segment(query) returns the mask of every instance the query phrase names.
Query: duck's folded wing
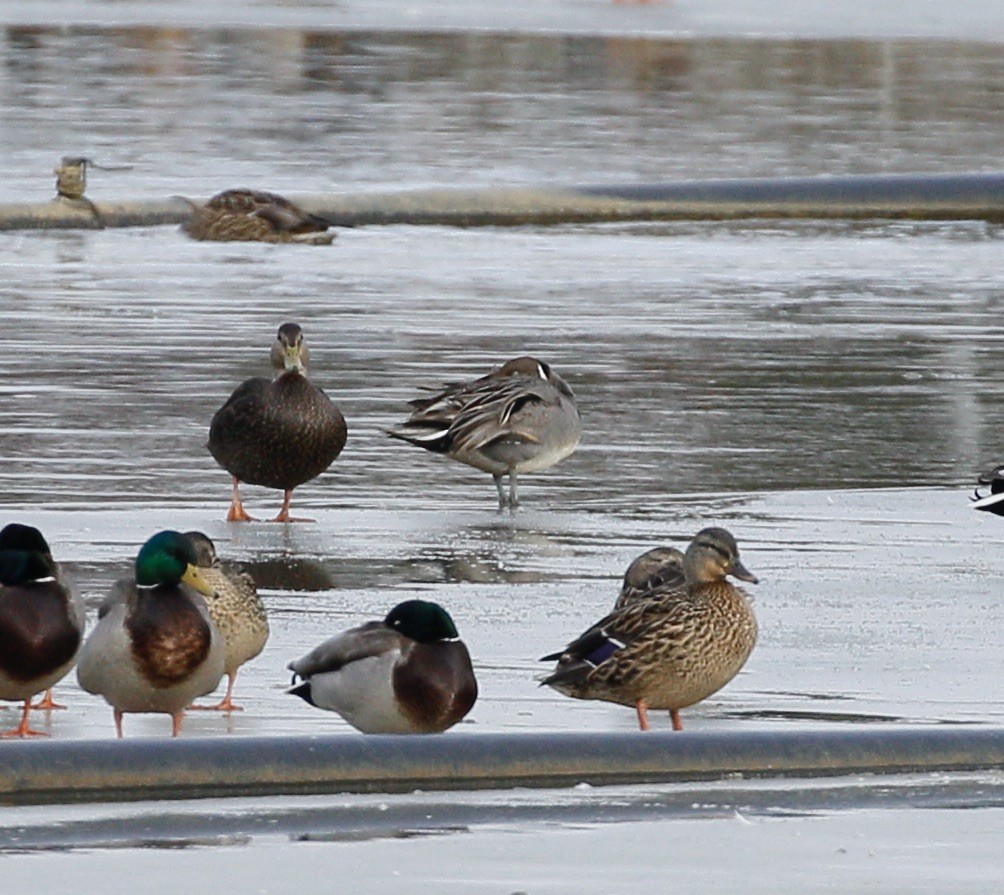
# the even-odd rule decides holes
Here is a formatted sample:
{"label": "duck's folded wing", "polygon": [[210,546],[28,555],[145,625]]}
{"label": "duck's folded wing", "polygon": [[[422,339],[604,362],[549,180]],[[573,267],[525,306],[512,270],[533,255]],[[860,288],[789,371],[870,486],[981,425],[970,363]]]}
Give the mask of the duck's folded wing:
{"label": "duck's folded wing", "polygon": [[288,668],[304,679],[319,674],[336,671],[352,662],[381,655],[394,650],[400,651],[405,639],[396,632],[390,629],[381,621],[373,621],[349,630],[326,641],[301,658],[289,663]]}
{"label": "duck's folded wing", "polygon": [[472,394],[450,426],[450,433],[454,451],[474,451],[501,439],[518,439],[533,443],[539,439],[532,433],[533,426],[525,426],[523,416],[556,403],[555,389],[546,381],[521,377],[509,377],[487,383]]}
{"label": "duck's folded wing", "polygon": [[102,619],[118,604],[127,602],[131,595],[135,593],[135,584],[134,579],[124,578],[115,581],[112,586],[109,593],[100,604],[98,610],[98,619]]}

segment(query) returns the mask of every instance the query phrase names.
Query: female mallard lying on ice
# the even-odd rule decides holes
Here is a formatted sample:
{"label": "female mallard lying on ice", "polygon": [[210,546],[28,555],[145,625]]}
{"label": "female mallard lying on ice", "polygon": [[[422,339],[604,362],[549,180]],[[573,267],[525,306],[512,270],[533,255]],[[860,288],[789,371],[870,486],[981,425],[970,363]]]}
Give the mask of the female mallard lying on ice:
{"label": "female mallard lying on ice", "polygon": [[76,674],[82,689],[103,697],[113,707],[116,734],[121,739],[123,713],[164,713],[172,716],[172,736],[179,735],[184,709],[196,698],[215,690],[224,672],[224,648],[222,638],[212,623],[204,600],[190,588],[207,595],[213,591],[198,569],[195,548],[187,537],[177,531],[163,531],[150,538],[141,548],[135,562],[135,577],[117,581],[99,611],[98,621],[81,650]]}
{"label": "female mallard lying on ice", "polygon": [[0,735],[5,737],[43,735],[29,727],[28,720],[32,697],[50,688],[71,670],[81,644],[85,621],[83,608],[69,587],[64,583],[46,540],[37,528],[12,522],[0,531],[0,699],[21,701],[23,705],[21,720],[17,728]]}
{"label": "female mallard lying on ice", "polygon": [[288,666],[303,681],[289,691],[314,706],[334,711],[363,733],[405,734],[443,732],[461,720],[474,705],[478,690],[469,654],[449,614],[436,603],[411,599],[398,605],[381,621],[371,621],[333,637]]}
{"label": "female mallard lying on ice", "polygon": [[186,200],[192,208],[192,215],[181,227],[192,239],[212,241],[256,241],[272,243],[302,243],[316,245],[329,245],[335,237],[334,232],[327,233],[331,223],[320,217],[309,213],[282,196],[268,192],[246,189],[229,189],[214,196],[201,206]]}
{"label": "female mallard lying on ice", "polygon": [[323,473],[340,453],[346,441],[347,431],[344,417],[322,390],[311,384],[307,377],[308,352],[301,329],[296,323],[285,323],[279,329],[271,353],[272,366],[278,370],[275,380],[253,377],[242,383],[212,418],[207,446],[213,458],[233,476],[232,503],[227,517],[228,521],[251,521],[241,502],[239,487],[241,482],[284,490],[283,505],[274,522],[298,521],[288,515],[293,489]]}
{"label": "female mallard lying on ice", "polygon": [[722,528],[708,528],[698,533],[686,551],[684,566],[686,586],[653,591],[645,598],[632,602],[606,616],[560,652],[544,657],[543,661],[558,661],[555,670],[541,682],[575,698],[602,700],[635,707],[641,730],[649,729],[647,709],[669,709],[674,729],[682,729],[679,710],[701,701],[725,686],[742,668],[754,646],[758,629],[748,596],[725,579],[727,574],[756,584],[757,578],[742,565],[734,537]]}
{"label": "female mallard lying on ice", "polygon": [[[540,471],[555,464],[573,452],[580,438],[581,422],[572,390],[549,365],[525,355],[509,361],[498,369],[474,381],[447,385],[445,389],[431,397],[412,400],[413,412],[401,427],[389,432],[390,436],[450,457],[492,475],[498,491],[500,509],[518,505],[517,473]],[[509,475],[509,493],[507,499],[502,482],[504,475]]]}

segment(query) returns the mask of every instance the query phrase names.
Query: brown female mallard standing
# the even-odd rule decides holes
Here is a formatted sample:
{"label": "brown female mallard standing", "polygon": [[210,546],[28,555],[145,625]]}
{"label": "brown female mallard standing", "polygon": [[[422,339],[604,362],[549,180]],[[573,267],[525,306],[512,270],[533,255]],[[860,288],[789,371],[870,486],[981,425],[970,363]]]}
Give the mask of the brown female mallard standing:
{"label": "brown female mallard standing", "polygon": [[243,482],[283,490],[283,506],[273,521],[283,522],[297,521],[288,514],[293,489],[323,473],[340,453],[346,441],[347,431],[343,415],[322,390],[312,385],[306,375],[308,353],[300,326],[294,323],[285,323],[280,327],[271,352],[272,365],[279,371],[274,380],[257,377],[244,381],[212,418],[207,446],[213,458],[233,476],[232,503],[227,517],[228,521],[252,521],[240,502],[239,484]]}
{"label": "brown female mallard standing", "polygon": [[725,579],[728,574],[756,584],[757,578],[741,563],[735,538],[723,528],[708,528],[699,532],[686,550],[684,564],[685,584],[659,588],[607,615],[562,650],[541,660],[558,660],[555,670],[541,682],[573,698],[602,700],[635,707],[641,730],[649,730],[647,709],[668,709],[675,730],[683,730],[678,711],[703,700],[725,686],[742,668],[756,643],[757,625],[748,596]]}

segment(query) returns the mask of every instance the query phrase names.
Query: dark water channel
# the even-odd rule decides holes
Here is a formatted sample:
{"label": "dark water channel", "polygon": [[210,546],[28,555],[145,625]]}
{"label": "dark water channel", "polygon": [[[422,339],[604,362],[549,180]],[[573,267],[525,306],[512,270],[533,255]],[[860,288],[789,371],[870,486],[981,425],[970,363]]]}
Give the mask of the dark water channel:
{"label": "dark water channel", "polygon": [[[608,609],[629,559],[652,544],[682,541],[708,523],[730,527],[755,573],[761,640],[744,674],[688,717],[696,729],[855,724],[1002,724],[1001,524],[968,510],[967,488],[980,467],[1004,460],[1002,232],[983,223],[745,223],[459,230],[397,227],[344,230],[331,248],[195,244],[174,229],[0,234],[0,519],[40,524],[93,607],[148,534],[162,527],[202,528],[256,573],[272,618],[272,641],[237,683],[242,715],[187,718],[185,736],[353,731],[284,695],[285,663],[331,633],[417,594],[446,604],[475,655],[483,692],[466,730],[632,729],[632,713],[612,706],[578,703],[536,688],[537,660]],[[90,173],[93,198],[199,196],[237,184],[294,192],[846,173],[1004,170],[1004,59],[999,46],[928,41],[693,40],[233,29],[11,26],[0,32],[0,201],[45,200],[58,156],[78,153],[132,170]],[[649,880],[644,845],[675,846],[682,878],[700,878],[712,828],[738,855],[720,890],[759,891],[748,876],[764,856],[812,862],[867,884],[866,834],[879,855],[878,890],[981,892],[999,859],[1000,778],[989,777],[912,812],[907,798],[878,812],[881,801],[702,793],[636,829],[643,812],[599,814],[495,813],[478,834],[429,838],[411,818],[347,847],[345,829],[326,834],[363,881],[392,892],[392,867],[372,864],[373,842],[396,837],[394,861],[453,891],[490,870],[478,891],[547,890]],[[264,373],[273,332],[287,318],[301,322],[311,346],[313,377],[338,401],[350,425],[349,445],[330,472],[295,494],[316,525],[226,525],[229,480],[203,449],[210,415],[241,379]],[[523,352],[551,361],[577,393],[585,426],[580,450],[552,471],[523,479],[521,512],[498,515],[489,478],[385,438],[418,386],[469,376]],[[187,831],[192,872],[220,875],[237,845],[256,844],[228,891],[289,891],[267,869],[283,862],[292,840],[235,824],[204,839]],[[46,859],[59,880],[113,868],[167,881],[177,867],[163,852],[121,849]],[[111,710],[66,681],[59,693],[71,706],[45,722],[55,738],[111,737]],[[70,821],[142,827],[133,810],[73,808],[59,816]],[[429,814],[432,832],[470,832],[474,808]],[[165,718],[128,718],[127,736],[164,736]],[[947,842],[941,864],[909,861],[914,843]],[[688,826],[686,806],[720,799],[728,807]],[[18,809],[49,833],[36,838],[54,848],[51,809]],[[274,515],[276,494],[250,488],[251,510]],[[516,831],[526,852],[518,873],[502,859]],[[779,879],[794,891],[825,891],[794,870]],[[950,833],[964,803],[986,809],[967,812],[965,847]],[[617,860],[590,867],[602,838],[616,843]],[[312,862],[300,892],[331,891]],[[560,870],[557,853],[582,856],[580,875]],[[33,868],[8,854],[12,880]],[[314,839],[312,861],[333,859]]]}

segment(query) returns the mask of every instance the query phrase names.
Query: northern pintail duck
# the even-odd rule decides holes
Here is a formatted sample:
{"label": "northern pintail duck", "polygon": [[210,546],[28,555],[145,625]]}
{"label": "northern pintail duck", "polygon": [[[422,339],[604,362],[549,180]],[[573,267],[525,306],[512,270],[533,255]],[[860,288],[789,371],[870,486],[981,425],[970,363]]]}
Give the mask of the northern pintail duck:
{"label": "northern pintail duck", "polygon": [[193,239],[213,241],[255,241],[271,243],[302,243],[316,245],[329,245],[335,237],[335,232],[327,232],[331,224],[325,219],[307,212],[283,196],[263,191],[244,189],[228,189],[214,196],[203,205],[189,202],[192,208],[191,216],[181,227]]}
{"label": "northern pintail duck", "polygon": [[293,489],[323,473],[338,456],[346,443],[347,429],[343,415],[322,390],[311,384],[307,377],[308,352],[300,325],[285,322],[279,329],[271,353],[272,366],[278,371],[275,379],[251,378],[242,383],[212,418],[207,446],[213,457],[233,478],[232,503],[227,517],[228,521],[252,521],[242,506],[239,487],[242,482],[283,490],[285,499],[275,522],[306,521],[293,519],[288,513]]}
{"label": "northern pintail duck", "polygon": [[[497,488],[500,508],[518,505],[517,474],[546,469],[571,454],[577,446],[581,432],[581,423],[573,392],[550,365],[527,356],[508,361],[497,370],[470,382],[450,384],[432,397],[415,399],[408,403],[415,409],[402,426],[388,433],[393,437],[450,457],[492,475]],[[503,478],[509,475],[508,497],[503,488]]]}
{"label": "northern pintail duck", "polygon": [[77,667],[78,682],[85,691],[102,696],[113,707],[116,734],[121,739],[123,713],[164,713],[172,716],[172,737],[179,734],[185,708],[196,698],[215,690],[224,671],[224,644],[200,595],[212,593],[212,588],[197,567],[197,555],[191,541],[178,531],[163,531],[150,538],[139,551],[135,563],[135,576],[117,581],[99,611],[98,622],[83,645]]}
{"label": "northern pintail duck", "polygon": [[461,720],[474,705],[478,690],[469,653],[448,613],[436,603],[410,599],[393,608],[382,621],[371,621],[333,637],[288,666],[303,681],[289,691],[312,705],[336,712],[362,733],[402,734],[443,732]]}
{"label": "northern pintail duck", "polygon": [[544,657],[543,661],[558,661],[555,670],[541,682],[566,695],[582,699],[597,699],[635,707],[641,730],[649,730],[647,709],[669,709],[674,730],[682,730],[679,710],[703,700],[727,684],[741,670],[756,642],[757,626],[748,595],[725,580],[728,574],[756,584],[757,579],[740,561],[735,538],[723,528],[707,528],[698,533],[686,550],[684,566],[686,586],[653,591],[647,598],[632,602],[606,616],[558,653]]}
{"label": "northern pintail duck", "polygon": [[630,603],[648,596],[654,591],[680,587],[685,584],[684,564],[686,555],[676,547],[655,547],[640,555],[631,563],[626,571],[621,590],[614,607],[618,609]]}
{"label": "northern pintail duck", "polygon": [[32,697],[50,688],[71,670],[81,644],[85,621],[83,606],[63,579],[45,538],[37,528],[12,522],[0,530],[0,699],[23,702],[19,727],[0,735],[6,737],[20,737],[45,735],[30,728],[28,720]]}
{"label": "northern pintail duck", "polygon": [[[999,466],[979,474],[977,487],[972,498],[972,507],[977,510],[985,511],[1004,517],[1004,466]],[[982,495],[979,489],[980,485],[989,486],[988,490]]]}
{"label": "northern pintail duck", "polygon": [[203,577],[213,589],[213,593],[205,595],[210,616],[223,638],[225,659],[224,672],[228,679],[226,695],[218,704],[210,706],[194,705],[190,708],[225,711],[240,711],[241,707],[233,703],[233,691],[239,667],[262,653],[269,634],[267,615],[252,576],[232,564],[218,560],[213,541],[202,532],[193,531],[185,533],[195,548],[198,566]]}

